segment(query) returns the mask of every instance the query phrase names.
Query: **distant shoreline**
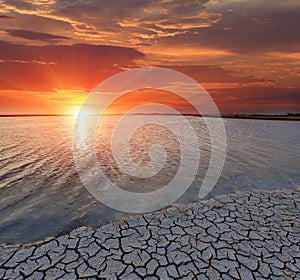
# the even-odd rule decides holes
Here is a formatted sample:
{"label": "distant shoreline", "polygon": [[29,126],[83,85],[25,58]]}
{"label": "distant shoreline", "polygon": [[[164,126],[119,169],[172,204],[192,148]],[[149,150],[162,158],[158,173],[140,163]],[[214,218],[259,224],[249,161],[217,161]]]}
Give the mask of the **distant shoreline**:
{"label": "distant shoreline", "polygon": [[243,115],[239,116],[222,116],[222,118],[242,119],[246,119],[261,120],[273,120],[290,121],[300,121],[300,115],[296,116],[274,115],[275,116],[271,115],[269,116],[267,115]]}
{"label": "distant shoreline", "polygon": [[[300,121],[300,114],[288,115],[261,115],[257,114],[253,115],[246,115],[242,114],[240,115],[222,115],[222,118],[235,119],[244,119],[265,120],[271,120],[290,121]],[[7,117],[75,117],[74,115],[68,114],[0,114],[0,118]],[[162,116],[166,115],[170,115],[172,116],[174,115],[172,114],[162,114],[156,113],[158,114],[130,114],[133,115],[138,115],[143,116],[143,115],[147,116],[151,115],[156,116],[162,115]],[[181,115],[186,116],[201,117],[201,115],[195,114],[183,114]],[[121,114],[104,114],[104,116],[119,116],[123,114]],[[206,117],[219,117],[217,116],[203,116]],[[175,114],[174,114],[175,117],[177,115]]]}

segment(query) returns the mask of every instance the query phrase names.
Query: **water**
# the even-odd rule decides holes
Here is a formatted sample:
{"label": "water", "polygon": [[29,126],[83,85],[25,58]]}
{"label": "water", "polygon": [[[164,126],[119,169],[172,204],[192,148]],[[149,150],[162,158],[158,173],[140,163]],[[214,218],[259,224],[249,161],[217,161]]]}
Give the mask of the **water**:
{"label": "water", "polygon": [[[73,117],[18,117],[14,118],[0,118],[0,217],[1,221],[0,236],[0,243],[19,243],[35,241],[50,236],[62,234],[82,225],[98,226],[123,217],[127,214],[109,208],[100,203],[83,187],[74,165],[72,150]],[[219,181],[207,198],[219,194],[230,193],[236,190],[291,188],[300,184],[300,150],[299,146],[300,132],[300,122],[289,122],[254,120],[224,119],[227,135],[227,153],[225,165]],[[139,192],[147,192],[160,188],[162,184],[166,184],[176,173],[180,162],[180,143],[166,128],[151,124],[136,131],[130,143],[131,156],[136,163],[142,165],[149,163],[149,147],[154,143],[159,143],[166,148],[167,155],[166,168],[150,179],[133,178],[120,171],[110,152],[110,134],[116,117],[104,117],[103,125],[97,130],[95,143],[98,159],[109,178],[124,189]],[[194,127],[200,142],[201,152],[201,159],[198,173],[191,187],[177,202],[182,203],[197,202],[199,189],[207,168],[210,156],[210,141],[204,124]],[[165,116],[169,122],[177,122],[175,117]],[[190,124],[197,123],[197,118],[189,117]],[[136,116],[132,118],[146,118],[146,116]],[[193,158],[189,164],[195,164]]]}

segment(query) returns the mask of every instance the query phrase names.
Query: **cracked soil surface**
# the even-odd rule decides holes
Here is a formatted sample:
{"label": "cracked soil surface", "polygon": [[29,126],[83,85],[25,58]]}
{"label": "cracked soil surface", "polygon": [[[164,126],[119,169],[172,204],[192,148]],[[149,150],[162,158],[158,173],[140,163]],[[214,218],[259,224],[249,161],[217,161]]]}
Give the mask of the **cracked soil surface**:
{"label": "cracked soil surface", "polygon": [[280,191],[257,191],[218,196],[210,200],[185,206],[174,206],[158,212],[125,219],[96,229],[82,227],[62,236],[30,244],[16,246],[0,245],[0,279],[160,279],[300,279],[300,189]]}

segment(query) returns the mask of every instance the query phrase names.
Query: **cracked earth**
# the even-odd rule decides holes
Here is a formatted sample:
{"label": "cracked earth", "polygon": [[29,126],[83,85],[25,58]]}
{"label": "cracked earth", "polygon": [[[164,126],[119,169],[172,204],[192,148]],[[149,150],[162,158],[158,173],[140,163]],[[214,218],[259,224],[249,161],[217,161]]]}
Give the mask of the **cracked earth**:
{"label": "cracked earth", "polygon": [[174,206],[160,212],[129,218],[95,229],[81,227],[66,235],[31,244],[16,246],[0,245],[0,279],[150,279],[278,279],[300,279],[300,189],[292,191],[261,191],[237,193],[229,195],[218,196],[210,200],[185,206]]}

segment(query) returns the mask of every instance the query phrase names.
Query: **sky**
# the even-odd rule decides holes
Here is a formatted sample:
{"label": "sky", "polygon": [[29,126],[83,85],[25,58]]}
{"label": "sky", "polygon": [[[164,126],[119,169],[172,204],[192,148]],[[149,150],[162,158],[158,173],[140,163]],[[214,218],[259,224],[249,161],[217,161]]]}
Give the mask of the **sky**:
{"label": "sky", "polygon": [[[90,91],[102,81],[111,76],[125,70],[148,66],[155,66],[169,68],[190,76],[202,85],[211,96],[222,114],[257,113],[271,114],[276,113],[300,112],[300,0],[191,0],[187,1],[177,0],[108,0],[2,0],[0,4],[0,114],[67,114],[76,112]],[[150,103],[152,94],[147,90],[141,96]],[[164,94],[164,102],[179,102],[171,93],[168,100]],[[155,99],[159,99],[159,92]]]}

